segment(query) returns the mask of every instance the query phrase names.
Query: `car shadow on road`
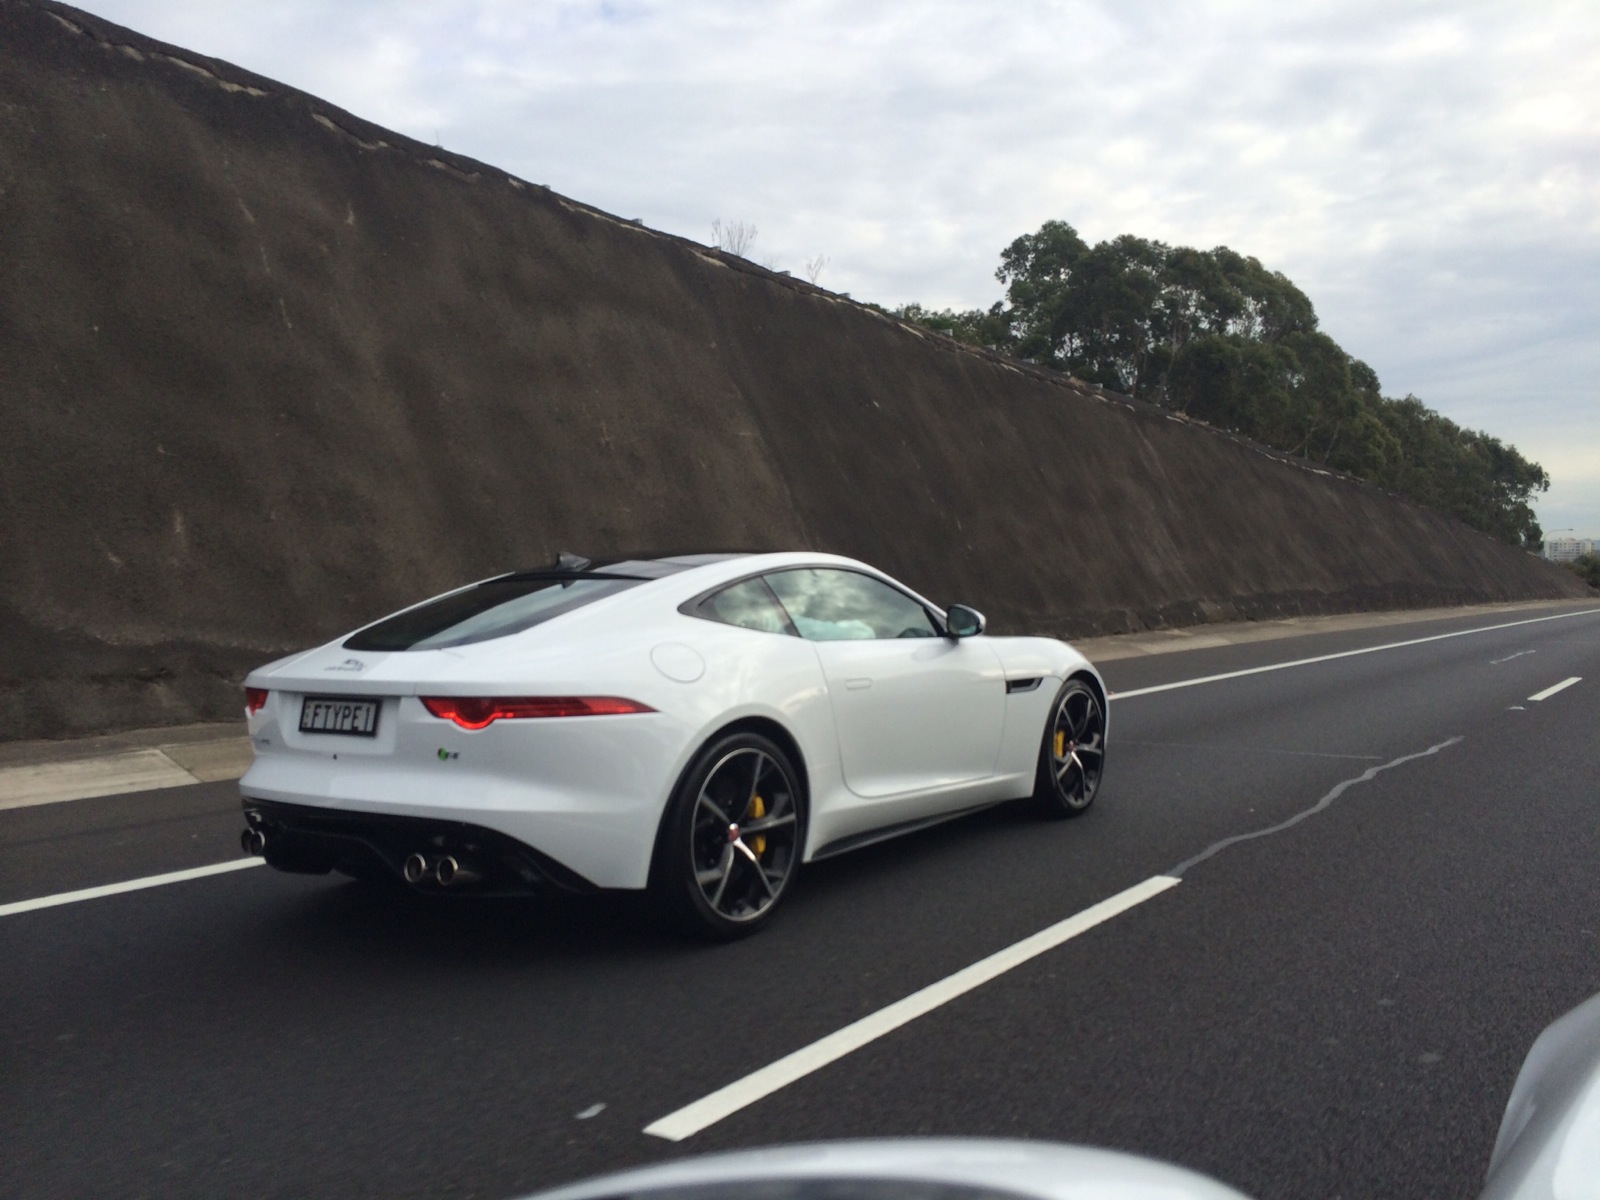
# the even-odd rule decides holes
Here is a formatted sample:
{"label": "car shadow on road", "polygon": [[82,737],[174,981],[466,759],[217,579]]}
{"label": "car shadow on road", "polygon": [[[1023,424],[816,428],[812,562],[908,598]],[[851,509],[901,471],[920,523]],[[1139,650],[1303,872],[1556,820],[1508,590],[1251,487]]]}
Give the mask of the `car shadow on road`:
{"label": "car shadow on road", "polygon": [[770,954],[782,945],[840,936],[840,923],[863,911],[886,914],[896,902],[915,903],[919,888],[938,889],[941,878],[982,869],[981,860],[1004,856],[1017,837],[1035,837],[1038,819],[1022,805],[1003,805],[805,867],[772,926],[751,938],[719,945],[699,941],[667,928],[641,892],[494,898],[414,893],[403,886],[348,881],[337,875],[297,880],[298,888],[267,913],[260,933],[303,961],[325,953],[341,960],[391,958],[455,970],[533,963],[590,963],[704,956],[735,963],[759,944]]}
{"label": "car shadow on road", "polygon": [[551,895],[520,897],[443,896],[415,894],[400,886],[345,881],[335,874],[280,908],[271,921],[276,930],[301,943],[358,952],[365,951],[386,955],[400,950],[432,961],[497,960],[532,957],[584,958],[599,955],[642,953],[671,943],[673,935],[654,924],[640,896],[606,893],[590,896]]}

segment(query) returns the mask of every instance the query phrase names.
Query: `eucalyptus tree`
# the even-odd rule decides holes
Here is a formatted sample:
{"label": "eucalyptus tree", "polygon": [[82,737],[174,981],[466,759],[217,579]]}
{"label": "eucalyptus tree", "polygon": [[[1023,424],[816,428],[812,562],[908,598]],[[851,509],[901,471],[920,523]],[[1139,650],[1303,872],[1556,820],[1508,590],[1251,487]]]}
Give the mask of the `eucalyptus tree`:
{"label": "eucalyptus tree", "polygon": [[1516,544],[1536,546],[1541,535],[1529,501],[1550,484],[1543,470],[1497,439],[1457,426],[1412,397],[1385,399],[1376,373],[1320,330],[1313,303],[1286,275],[1225,246],[1202,250],[1126,235],[1091,245],[1065,221],[1051,220],[1012,241],[1002,252],[995,278],[1005,286],[1005,300],[987,309],[933,311],[910,303],[896,314],[962,341],[990,347],[1254,438],[1280,451],[1378,482]]}

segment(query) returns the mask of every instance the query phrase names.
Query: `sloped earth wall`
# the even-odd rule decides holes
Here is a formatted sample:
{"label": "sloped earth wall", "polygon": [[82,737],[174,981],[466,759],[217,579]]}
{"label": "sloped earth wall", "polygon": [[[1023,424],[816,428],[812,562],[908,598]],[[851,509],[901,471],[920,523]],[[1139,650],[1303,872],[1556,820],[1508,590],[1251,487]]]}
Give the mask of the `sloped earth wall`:
{"label": "sloped earth wall", "polygon": [[994,629],[1074,636],[1219,619],[1586,594],[1574,577],[1442,516],[1146,406],[954,345],[799,282],[595,211],[491,168],[403,138],[271,81],[38,0],[0,0],[0,698],[0,740],[234,716],[246,669],[470,578],[548,562],[562,548],[596,555],[631,548],[819,548],[862,557],[934,596],[984,608]]}

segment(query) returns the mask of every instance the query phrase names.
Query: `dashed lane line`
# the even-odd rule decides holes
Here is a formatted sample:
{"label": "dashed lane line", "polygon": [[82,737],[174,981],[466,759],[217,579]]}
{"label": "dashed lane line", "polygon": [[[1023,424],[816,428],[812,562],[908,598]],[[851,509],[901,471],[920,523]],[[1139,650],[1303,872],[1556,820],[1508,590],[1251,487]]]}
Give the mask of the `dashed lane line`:
{"label": "dashed lane line", "polygon": [[1424,644],[1432,642],[1550,621],[1600,614],[1600,608],[1502,623],[1379,645],[1256,667],[1109,694],[1108,699],[1121,700],[1224,681],[1254,675]]}
{"label": "dashed lane line", "polygon": [[958,971],[745,1076],[645,1126],[644,1133],[672,1141],[683,1140],[999,976],[1179,884],[1177,877],[1154,876]]}
{"label": "dashed lane line", "polygon": [[1047,928],[769,1064],[646,1126],[643,1133],[678,1142],[691,1136],[1057,946],[1177,885],[1188,870],[1235,844],[1283,832],[1329,807],[1350,788],[1373,780],[1379,774],[1419,759],[1432,757],[1464,740],[1459,736],[1367,769],[1361,775],[1342,781],[1310,807],[1271,827],[1222,839],[1166,873],[1151,878]]}
{"label": "dashed lane line", "polygon": [[1529,701],[1542,701],[1580,682],[1582,677],[1570,677],[1529,697]]}
{"label": "dashed lane line", "polygon": [[0,917],[8,916],[113,895],[167,885],[263,865],[265,860],[259,858],[240,859],[105,885],[0,905]]}

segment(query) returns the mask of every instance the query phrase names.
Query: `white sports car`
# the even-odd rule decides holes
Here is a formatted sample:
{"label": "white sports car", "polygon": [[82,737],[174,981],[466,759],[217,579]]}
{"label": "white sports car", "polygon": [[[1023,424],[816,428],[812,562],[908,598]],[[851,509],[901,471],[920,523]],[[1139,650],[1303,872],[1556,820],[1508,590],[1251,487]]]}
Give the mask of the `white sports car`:
{"label": "white sports car", "polygon": [[1104,684],[1088,661],[1066,643],[1048,638],[984,636],[984,617],[961,604],[942,610],[871,567],[843,557],[811,553],[679,555],[599,563],[564,554],[554,567],[493,577],[413,606],[334,642],[254,670],[244,684],[256,760],[242,780],[245,848],[281,870],[403,880],[415,888],[496,892],[646,888],[683,925],[711,937],[733,937],[762,925],[791,884],[798,865],[1000,802],[1031,796],[1050,814],[1073,816],[1091,805],[1102,777],[1107,719]]}

